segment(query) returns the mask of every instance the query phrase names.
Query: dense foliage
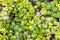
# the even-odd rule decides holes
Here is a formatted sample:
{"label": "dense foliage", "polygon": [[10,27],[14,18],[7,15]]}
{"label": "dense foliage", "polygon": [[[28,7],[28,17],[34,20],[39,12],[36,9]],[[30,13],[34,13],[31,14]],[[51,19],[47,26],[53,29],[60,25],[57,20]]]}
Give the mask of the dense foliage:
{"label": "dense foliage", "polygon": [[60,40],[60,0],[5,0],[2,2],[1,0],[0,3],[0,40]]}

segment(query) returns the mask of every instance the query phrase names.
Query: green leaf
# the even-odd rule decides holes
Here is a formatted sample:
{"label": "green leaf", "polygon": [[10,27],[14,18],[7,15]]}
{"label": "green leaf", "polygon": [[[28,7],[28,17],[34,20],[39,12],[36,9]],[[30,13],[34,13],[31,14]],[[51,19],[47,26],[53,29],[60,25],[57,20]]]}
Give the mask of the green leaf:
{"label": "green leaf", "polygon": [[56,18],[60,18],[60,13],[52,13],[51,16]]}
{"label": "green leaf", "polygon": [[52,7],[52,12],[57,12],[58,10],[58,8],[56,7]]}

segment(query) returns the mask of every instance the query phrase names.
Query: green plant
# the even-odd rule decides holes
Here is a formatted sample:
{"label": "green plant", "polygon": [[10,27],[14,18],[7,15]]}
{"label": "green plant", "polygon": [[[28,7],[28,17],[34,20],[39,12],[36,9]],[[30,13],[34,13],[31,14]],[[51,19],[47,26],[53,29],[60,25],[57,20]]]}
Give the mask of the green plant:
{"label": "green plant", "polygon": [[[33,6],[34,5],[30,2],[32,1],[26,0],[16,0],[18,1],[14,0],[16,1],[12,0],[4,0],[2,6],[4,4],[6,6],[6,10],[2,10],[0,14],[0,23],[1,21],[0,26],[0,40],[54,40],[52,39],[56,40],[60,40],[59,38],[60,36],[60,18],[59,13],[60,15],[59,7],[57,6],[58,2],[57,1],[57,5],[55,0],[54,1],[50,1],[44,0],[46,1],[37,0],[33,2],[37,3]],[[35,15],[38,13],[39,13],[39,15]]]}

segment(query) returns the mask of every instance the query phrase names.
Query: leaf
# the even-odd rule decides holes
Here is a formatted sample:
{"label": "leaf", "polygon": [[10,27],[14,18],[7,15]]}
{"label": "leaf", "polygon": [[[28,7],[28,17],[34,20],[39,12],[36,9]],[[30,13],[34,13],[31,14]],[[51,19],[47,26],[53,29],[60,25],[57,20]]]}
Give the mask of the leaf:
{"label": "leaf", "polygon": [[52,10],[52,12],[57,12],[58,10],[58,8],[57,7],[53,7]]}
{"label": "leaf", "polygon": [[46,7],[46,3],[45,2],[41,2],[41,6],[45,8]]}
{"label": "leaf", "polygon": [[51,16],[56,18],[60,18],[60,13],[52,13]]}
{"label": "leaf", "polygon": [[47,3],[46,9],[49,10],[51,9],[51,6],[48,4]]}
{"label": "leaf", "polygon": [[47,13],[49,12],[45,9],[42,9],[41,12],[42,15],[46,15],[51,13]]}

